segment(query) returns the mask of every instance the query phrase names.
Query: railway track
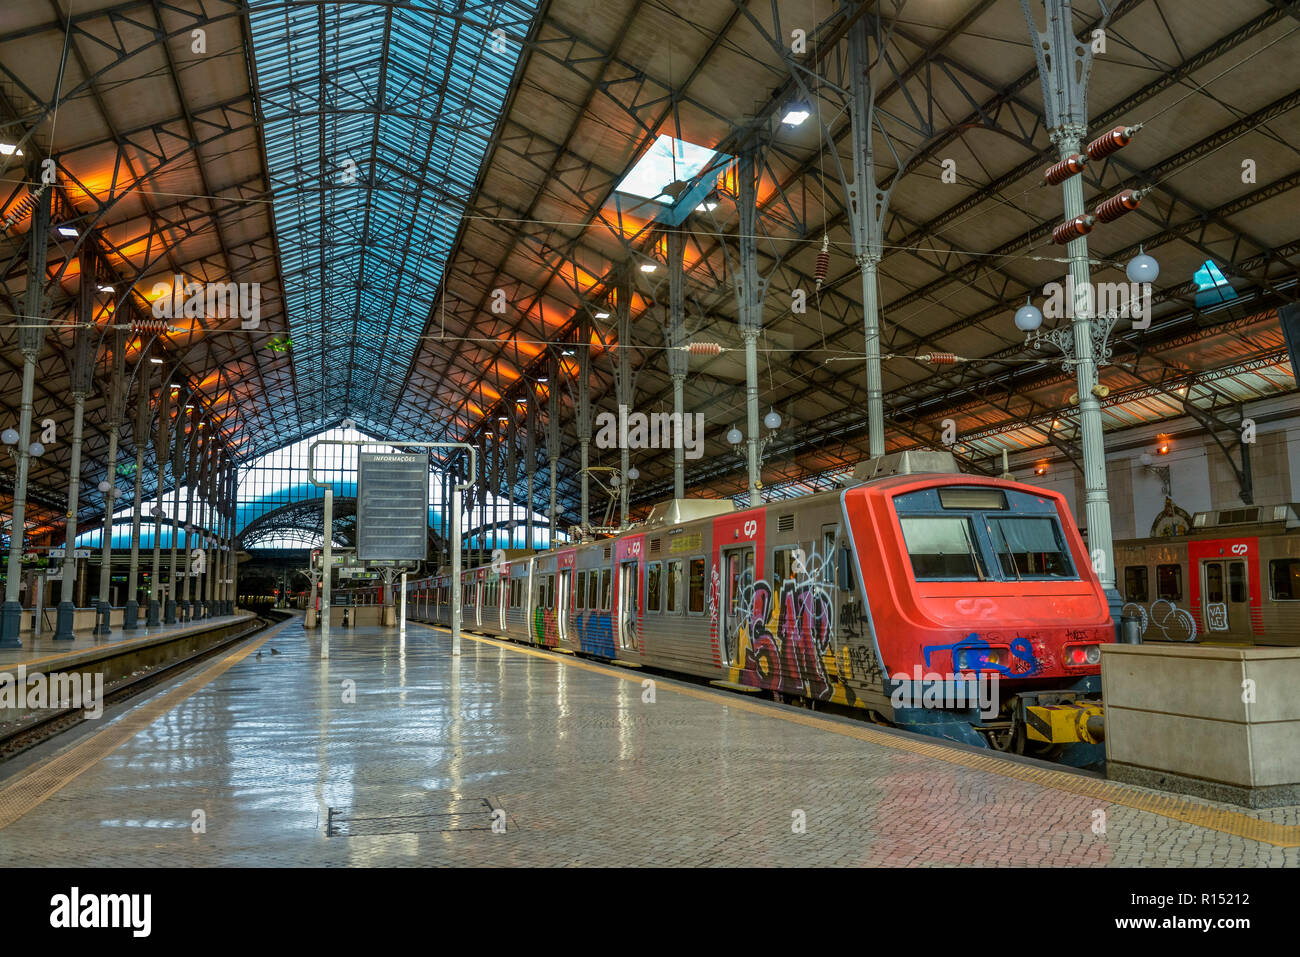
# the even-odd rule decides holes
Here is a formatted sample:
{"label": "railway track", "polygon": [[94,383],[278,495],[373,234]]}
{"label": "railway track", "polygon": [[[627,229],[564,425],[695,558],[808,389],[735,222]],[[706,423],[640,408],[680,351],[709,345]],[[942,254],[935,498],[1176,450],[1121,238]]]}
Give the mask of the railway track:
{"label": "railway track", "polygon": [[[287,619],[272,611],[270,616],[259,616],[249,620],[245,628],[203,649],[157,666],[147,666],[141,671],[116,680],[104,689],[102,705],[106,706],[130,700],[191,667]],[[0,728],[0,763],[10,760],[40,744],[87,721],[83,707],[69,707],[48,710],[29,719]],[[122,651],[122,657],[134,654],[135,648]]]}

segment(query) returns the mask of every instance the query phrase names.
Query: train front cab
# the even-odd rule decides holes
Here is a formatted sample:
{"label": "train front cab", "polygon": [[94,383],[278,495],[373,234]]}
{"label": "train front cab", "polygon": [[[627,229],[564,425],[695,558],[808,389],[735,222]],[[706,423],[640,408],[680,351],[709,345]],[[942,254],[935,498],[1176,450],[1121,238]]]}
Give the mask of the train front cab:
{"label": "train front cab", "polygon": [[[1046,750],[1065,743],[1095,744],[1100,731],[1100,645],[1115,640],[1108,604],[1064,498],[1057,493],[986,477],[930,474],[897,476],[846,489],[841,502],[859,565],[865,605],[897,725],[1003,751]],[[996,698],[996,715],[970,699],[981,685]]]}

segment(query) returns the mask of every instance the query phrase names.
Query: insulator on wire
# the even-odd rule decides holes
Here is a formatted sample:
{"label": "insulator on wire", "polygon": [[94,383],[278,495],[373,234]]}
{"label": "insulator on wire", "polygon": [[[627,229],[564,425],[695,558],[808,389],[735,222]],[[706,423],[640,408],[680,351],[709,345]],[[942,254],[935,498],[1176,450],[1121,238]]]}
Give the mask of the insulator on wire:
{"label": "insulator on wire", "polygon": [[816,289],[819,293],[821,287],[827,276],[829,265],[829,244],[828,235],[824,235],[822,245],[816,261],[814,273],[816,285]]}
{"label": "insulator on wire", "polygon": [[1094,214],[1099,222],[1108,223],[1113,221],[1139,207],[1146,190],[1122,190],[1122,192],[1106,200],[1095,208]]}
{"label": "insulator on wire", "polygon": [[720,355],[722,348],[720,344],[715,342],[690,342],[687,348],[690,355],[708,357]]}
{"label": "insulator on wire", "polygon": [[141,319],[137,318],[132,320],[129,326],[130,331],[136,333],[151,333],[169,331],[168,319],[162,318],[147,318]]}
{"label": "insulator on wire", "polygon": [[30,191],[12,207],[3,222],[3,228],[7,228],[21,221],[35,208],[36,204],[48,185],[43,183],[35,191]]}
{"label": "insulator on wire", "polygon": [[916,357],[918,361],[925,362],[935,365],[950,365],[954,364],[958,361],[958,357],[951,353],[943,352],[931,352],[933,353],[921,354]]}
{"label": "insulator on wire", "polygon": [[1085,150],[1088,156],[1093,159],[1100,159],[1111,154],[1128,145],[1134,134],[1140,127],[1132,127],[1118,126],[1087,144]]}
{"label": "insulator on wire", "polygon": [[1073,176],[1083,171],[1088,161],[1088,156],[1084,154],[1074,154],[1050,167],[1044,173],[1044,179],[1047,185],[1058,185]]}
{"label": "insulator on wire", "polygon": [[1096,217],[1090,214],[1083,214],[1063,223],[1055,227],[1052,234],[1053,242],[1057,244],[1066,244],[1091,232],[1096,222]]}

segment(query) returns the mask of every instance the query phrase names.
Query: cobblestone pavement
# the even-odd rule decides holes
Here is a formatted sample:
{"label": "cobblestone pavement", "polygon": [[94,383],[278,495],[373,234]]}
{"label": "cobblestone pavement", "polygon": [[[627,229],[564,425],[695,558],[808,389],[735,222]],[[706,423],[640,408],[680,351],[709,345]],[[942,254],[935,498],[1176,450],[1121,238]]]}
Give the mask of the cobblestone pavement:
{"label": "cobblestone pavement", "polygon": [[[1300,850],[1245,838],[1159,814],[875,743],[795,720],[809,714],[656,678],[654,702],[646,702],[640,675],[467,639],[456,662],[447,634],[412,624],[404,643],[393,629],[334,630],[327,663],[298,619],[212,680],[190,682],[190,695],[167,709],[160,695],[183,696],[185,688],[161,690],[113,721],[127,721],[135,709],[154,707],[160,714],[114,750],[87,758],[83,770],[59,772],[67,782],[0,831],[0,863],[8,866],[381,865],[700,865],[1117,866],[1165,865],[1298,866]],[[17,774],[0,783],[0,807],[14,808],[25,778]],[[73,748],[95,749],[94,736],[45,749],[74,763]],[[1295,813],[1231,811],[1244,817],[1294,823]],[[1108,783],[1113,794],[1144,795],[1143,789]]]}

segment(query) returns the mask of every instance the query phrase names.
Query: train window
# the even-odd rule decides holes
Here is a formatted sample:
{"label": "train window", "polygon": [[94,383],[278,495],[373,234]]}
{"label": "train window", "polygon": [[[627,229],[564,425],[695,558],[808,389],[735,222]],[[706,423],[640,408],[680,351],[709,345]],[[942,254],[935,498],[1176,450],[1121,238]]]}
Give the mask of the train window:
{"label": "train window", "polygon": [[585,603],[587,576],[586,571],[579,571],[577,574],[576,595],[575,608],[581,610],[585,608]]}
{"label": "train window", "polygon": [[666,589],[666,611],[670,613],[678,613],[680,609],[680,588],[682,577],[682,560],[672,560],[668,562]]}
{"label": "train window", "polygon": [[974,535],[970,519],[961,517],[901,517],[900,522],[916,580],[982,580],[987,577],[974,542]]}
{"label": "train window", "polygon": [[838,534],[838,526],[824,526],[822,530],[822,549],[821,554],[822,558],[821,575],[822,580],[829,583],[833,580],[834,572],[832,557],[835,553],[835,545]]}
{"label": "train window", "polygon": [[1145,603],[1149,601],[1148,576],[1148,569],[1143,566],[1127,566],[1124,572],[1125,600],[1130,602]]}
{"label": "train window", "polygon": [[1066,578],[1073,577],[1073,569],[1065,549],[1056,519],[1047,517],[990,518],[994,546],[1004,576],[1019,578],[1023,577]]}
{"label": "train window", "polygon": [[1229,602],[1240,603],[1247,601],[1247,594],[1245,570],[1245,562],[1229,562],[1228,567],[1228,582]]}
{"label": "train window", "polygon": [[1181,566],[1176,564],[1163,564],[1156,567],[1156,587],[1158,599],[1173,601],[1181,601],[1183,597],[1182,572]]}
{"label": "train window", "polygon": [[546,608],[551,609],[555,608],[555,574],[547,575],[546,584],[547,595],[546,600]]}
{"label": "train window", "polygon": [[600,608],[603,610],[610,610],[611,606],[611,569],[604,567],[601,571],[601,580],[600,591],[601,601]]}
{"label": "train window", "polygon": [[591,610],[597,610],[599,607],[599,570],[592,570],[589,575],[588,594],[587,608]]}
{"label": "train window", "polygon": [[1223,578],[1223,570],[1221,564],[1217,562],[1211,562],[1204,566],[1205,573],[1206,601],[1210,603],[1222,603],[1224,599]]}
{"label": "train window", "polygon": [[840,548],[839,575],[838,587],[842,590],[847,591],[856,590],[852,560],[852,553],[846,544]]}
{"label": "train window", "polygon": [[1269,573],[1271,589],[1271,598],[1275,601],[1300,601],[1300,559],[1296,558],[1272,559],[1269,564]]}
{"label": "train window", "polygon": [[689,592],[688,609],[690,613],[702,614],[704,610],[705,596],[705,560],[701,558],[692,558],[689,563]]}
{"label": "train window", "polygon": [[774,549],[773,558],[773,566],[772,577],[774,590],[779,594],[782,585],[785,581],[794,580],[796,570],[795,547]]}
{"label": "train window", "polygon": [[646,608],[648,612],[660,612],[662,608],[661,595],[662,563],[653,562],[648,565],[647,571]]}

